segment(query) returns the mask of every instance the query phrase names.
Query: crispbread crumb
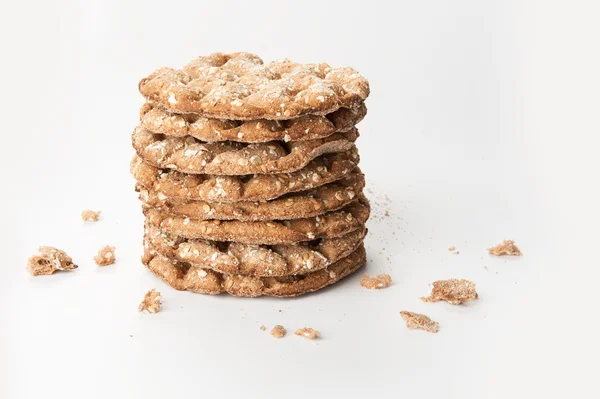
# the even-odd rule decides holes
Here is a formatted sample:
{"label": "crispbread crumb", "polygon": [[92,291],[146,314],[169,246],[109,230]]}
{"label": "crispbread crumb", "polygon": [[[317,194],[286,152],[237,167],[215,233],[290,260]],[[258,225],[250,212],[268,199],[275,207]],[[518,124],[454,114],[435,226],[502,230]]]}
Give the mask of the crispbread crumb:
{"label": "crispbread crumb", "polygon": [[273,327],[270,333],[274,338],[282,338],[284,337],[286,333],[286,329],[281,325],[277,325]]}
{"label": "crispbread crumb", "polygon": [[503,243],[496,246],[488,249],[488,250],[491,255],[500,256],[508,255],[509,256],[522,256],[520,249],[516,246],[514,240],[504,240]]}
{"label": "crispbread crumb", "polygon": [[32,276],[53,274],[56,270],[72,270],[77,268],[77,265],[73,264],[72,259],[63,251],[53,247],[42,246],[28,259],[27,270]]}
{"label": "crispbread crumb", "polygon": [[154,289],[152,289],[146,293],[143,300],[140,304],[138,308],[139,312],[150,313],[156,313],[160,311],[161,305],[161,298],[162,300],[161,294]]}
{"label": "crispbread crumb", "polygon": [[400,314],[406,322],[407,328],[414,329],[421,329],[430,332],[438,333],[439,325],[437,322],[433,321],[427,316],[422,314],[405,311],[401,311]]}
{"label": "crispbread crumb", "polygon": [[100,249],[98,253],[94,258],[95,263],[100,266],[105,266],[113,264],[115,261],[115,246],[106,246]]}
{"label": "crispbread crumb", "polygon": [[320,332],[311,328],[304,327],[306,328],[297,329],[294,334],[297,335],[302,336],[309,339],[315,339],[319,337],[320,336]]}
{"label": "crispbread crumb", "polygon": [[456,248],[456,247],[452,245],[453,246],[448,247],[448,250],[454,254],[459,254],[459,252]]}
{"label": "crispbread crumb", "polygon": [[81,214],[82,220],[85,221],[95,222],[99,220],[99,218],[101,211],[84,210]]}
{"label": "crispbread crumb", "polygon": [[478,295],[476,291],[476,283],[462,279],[450,279],[448,280],[440,280],[433,283],[433,288],[430,296],[420,298],[425,302],[429,302],[446,301],[452,304],[461,304],[468,301],[473,300],[478,298]]}
{"label": "crispbread crumb", "polygon": [[380,274],[374,277],[370,277],[366,273],[360,280],[360,284],[364,287],[370,289],[381,289],[389,287],[391,285],[392,281],[391,277],[387,274]]}
{"label": "crispbread crumb", "polygon": [[262,331],[265,331],[266,329],[267,328],[263,325],[261,325],[259,329]]}

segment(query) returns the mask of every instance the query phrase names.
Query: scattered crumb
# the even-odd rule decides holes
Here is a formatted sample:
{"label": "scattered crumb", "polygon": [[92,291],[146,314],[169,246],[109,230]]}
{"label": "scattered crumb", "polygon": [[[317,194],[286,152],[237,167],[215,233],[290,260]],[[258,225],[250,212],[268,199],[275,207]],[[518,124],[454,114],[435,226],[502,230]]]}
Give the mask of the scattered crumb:
{"label": "scattered crumb", "polygon": [[459,254],[459,251],[457,250],[455,246],[451,246],[447,248],[449,249],[448,250],[454,254]]}
{"label": "scattered crumb", "polygon": [[83,212],[82,210],[81,216],[83,221],[95,222],[99,220],[99,218],[101,211],[84,210]]}
{"label": "scattered crumb", "polygon": [[488,267],[489,266],[484,266],[484,268],[487,272],[489,270]]}
{"label": "scattered crumb", "polygon": [[478,295],[476,291],[476,283],[467,280],[457,279],[450,279],[448,280],[440,280],[433,283],[433,288],[430,296],[420,298],[425,302],[435,302],[443,300],[453,304],[461,304],[468,301],[473,300],[478,298]]}
{"label": "scattered crumb", "polygon": [[143,300],[140,304],[138,308],[139,312],[150,313],[156,313],[160,311],[161,303],[162,298],[160,292],[157,292],[154,288],[146,293]]}
{"label": "scattered crumb", "polygon": [[488,250],[491,255],[500,256],[506,255],[513,256],[522,256],[520,249],[516,246],[514,240],[504,240],[503,243],[496,246],[488,249]]}
{"label": "scattered crumb", "polygon": [[387,209],[384,214],[384,216],[389,217],[390,215],[389,211]]}
{"label": "scattered crumb", "polygon": [[387,274],[380,274],[374,277],[370,277],[366,273],[360,280],[360,284],[364,287],[370,289],[380,289],[389,287],[391,285],[392,281],[391,277]]}
{"label": "scattered crumb", "polygon": [[427,316],[422,314],[405,311],[401,311],[400,314],[406,322],[407,328],[414,329],[421,329],[430,332],[438,333],[439,325],[437,322],[433,321]]}
{"label": "scattered crumb", "polygon": [[282,326],[281,325],[277,325],[273,327],[270,333],[274,338],[282,338],[284,337],[286,333],[286,329]]}
{"label": "scattered crumb", "polygon": [[72,270],[77,268],[77,265],[73,264],[72,259],[63,251],[56,248],[46,246],[42,246],[28,259],[27,266],[27,270],[32,276],[53,274],[56,270]]}
{"label": "scattered crumb", "polygon": [[95,263],[100,266],[105,266],[113,264],[115,261],[115,246],[106,246],[102,248],[94,258]]}
{"label": "scattered crumb", "polygon": [[296,330],[294,334],[297,335],[302,336],[309,339],[315,339],[319,337],[320,333],[320,332],[311,328],[305,328],[307,327]]}
{"label": "scattered crumb", "polygon": [[261,325],[259,329],[262,331],[265,331],[266,329],[267,328],[263,325]]}

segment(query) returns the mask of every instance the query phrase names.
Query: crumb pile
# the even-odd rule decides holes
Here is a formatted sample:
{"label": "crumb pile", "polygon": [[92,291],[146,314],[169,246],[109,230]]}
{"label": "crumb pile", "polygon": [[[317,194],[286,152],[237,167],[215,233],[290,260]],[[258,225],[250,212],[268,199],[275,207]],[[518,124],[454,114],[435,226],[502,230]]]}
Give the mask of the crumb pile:
{"label": "crumb pile", "polygon": [[336,282],[359,269],[367,261],[363,242],[371,206],[363,194],[365,178],[358,166],[359,157],[355,142],[359,134],[356,126],[366,115],[365,101],[369,94],[369,85],[366,79],[350,67],[335,68],[325,64],[300,64],[287,60],[264,63],[258,56],[248,53],[213,54],[196,58],[181,69],[160,68],[139,82],[139,89],[146,101],[140,112],[140,122],[131,135],[135,153],[131,167],[145,218],[143,263],[152,272],[176,289],[208,294],[227,293],[238,296],[295,296],[318,290]]}

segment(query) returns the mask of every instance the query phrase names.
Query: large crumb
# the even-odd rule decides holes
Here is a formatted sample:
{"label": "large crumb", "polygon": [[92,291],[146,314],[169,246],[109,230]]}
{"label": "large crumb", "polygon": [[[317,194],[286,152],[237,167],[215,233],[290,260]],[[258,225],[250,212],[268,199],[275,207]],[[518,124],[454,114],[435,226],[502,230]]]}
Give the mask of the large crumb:
{"label": "large crumb", "polygon": [[437,322],[433,321],[427,316],[422,314],[405,311],[401,311],[400,313],[402,317],[406,322],[407,327],[413,329],[421,329],[430,332],[438,333],[439,325]]}
{"label": "large crumb", "polygon": [[274,338],[282,338],[284,337],[286,333],[286,329],[282,326],[281,325],[277,325],[273,327],[270,333]]}
{"label": "large crumb", "polygon": [[478,295],[476,291],[476,284],[470,281],[461,279],[450,279],[448,280],[440,280],[433,283],[433,288],[430,296],[421,298],[423,301],[428,302],[446,301],[452,304],[461,304],[468,301],[473,300],[478,298]]}
{"label": "large crumb", "polygon": [[143,300],[140,304],[138,308],[139,312],[150,313],[156,313],[160,311],[161,305],[161,298],[162,300],[161,294],[154,289],[152,289],[146,293]]}
{"label": "large crumb", "polygon": [[364,287],[370,289],[380,289],[389,287],[391,285],[392,281],[391,277],[387,274],[380,274],[374,277],[370,277],[366,273],[360,280],[360,284]]}
{"label": "large crumb", "polygon": [[509,256],[522,256],[520,249],[516,246],[514,240],[504,240],[503,243],[496,246],[488,249],[488,250],[491,255],[500,256],[508,255]]}
{"label": "large crumb", "polygon": [[100,266],[105,266],[113,264],[115,261],[115,246],[106,246],[100,249],[98,253],[94,258],[95,263]]}
{"label": "large crumb", "polygon": [[315,339],[319,337],[320,333],[320,332],[311,328],[305,328],[307,327],[296,330],[294,334],[297,335],[302,336],[309,339]]}
{"label": "large crumb", "polygon": [[81,214],[82,220],[85,221],[95,222],[99,220],[99,218],[101,211],[84,210]]}
{"label": "large crumb", "polygon": [[77,265],[73,264],[72,259],[63,251],[56,248],[46,246],[42,246],[28,259],[27,268],[28,271],[32,276],[53,274],[56,270],[72,270],[77,268]]}

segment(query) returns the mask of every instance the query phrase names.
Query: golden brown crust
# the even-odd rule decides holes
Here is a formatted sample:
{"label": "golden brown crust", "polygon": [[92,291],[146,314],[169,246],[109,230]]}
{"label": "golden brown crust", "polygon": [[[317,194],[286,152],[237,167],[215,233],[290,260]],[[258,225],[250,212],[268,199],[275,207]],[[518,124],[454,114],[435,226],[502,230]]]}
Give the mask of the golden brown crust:
{"label": "golden brown crust", "polygon": [[99,218],[101,211],[84,210],[83,212],[82,210],[81,216],[83,221],[95,222],[99,220]]}
{"label": "golden brown crust", "polygon": [[138,126],[132,134],[132,144],[138,155],[148,163],[158,168],[171,169],[190,174],[206,174],[231,176],[238,175],[290,173],[299,170],[308,164],[313,159],[325,154],[344,152],[354,147],[354,142],[358,136],[358,131],[353,129],[343,133],[335,133],[325,138],[296,142],[285,143],[280,141],[248,144],[229,141],[211,143],[199,141],[189,136],[183,137],[174,137],[154,134],[145,129]]}
{"label": "golden brown crust", "polygon": [[281,325],[275,325],[270,332],[271,336],[275,338],[279,339],[284,337],[286,333],[286,329]]}
{"label": "golden brown crust", "polygon": [[363,228],[340,237],[323,239],[304,243],[275,245],[271,246],[263,245],[249,245],[233,242],[220,243],[203,240],[191,240],[165,233],[152,226],[146,226],[144,240],[144,246],[148,252],[156,253],[175,260],[226,274],[235,274],[258,277],[272,277],[303,274],[323,269],[354,252],[362,243],[367,230]]}
{"label": "golden brown crust", "polygon": [[294,334],[309,339],[313,340],[318,338],[320,336],[320,332],[311,328],[304,327],[304,328],[297,329]]}
{"label": "golden brown crust", "polygon": [[365,183],[363,174],[357,169],[357,171],[339,180],[309,191],[296,193],[269,201],[263,202],[242,201],[231,203],[226,203],[210,201],[188,200],[179,198],[170,198],[159,192],[139,186],[140,200],[146,205],[172,215],[189,217],[194,219],[209,220],[213,219],[226,220],[255,221],[285,220],[311,217],[338,210],[352,202],[363,189]]}
{"label": "golden brown crust", "polygon": [[406,322],[407,328],[414,329],[421,329],[430,332],[437,333],[439,329],[439,324],[431,319],[427,316],[423,314],[415,313],[407,311],[401,311],[400,313],[402,317]]}
{"label": "golden brown crust", "polygon": [[286,194],[309,190],[339,180],[352,172],[359,161],[358,152],[354,149],[343,153],[331,154],[317,158],[300,170],[292,173],[257,175],[249,177],[227,176],[193,175],[185,174],[175,171],[158,169],[145,162],[138,156],[134,156],[131,163],[131,172],[136,180],[145,187],[161,193],[170,198],[184,198],[194,200],[204,200],[227,203],[242,201],[265,201],[274,199]]}
{"label": "golden brown crust", "polygon": [[215,53],[196,58],[180,70],[162,67],[140,81],[139,86],[140,93],[148,99],[159,103],[170,112],[185,113],[195,113],[214,118],[242,120],[257,119],[289,119],[307,114],[323,115],[333,112],[341,107],[354,108],[365,100],[369,94],[369,85],[367,80],[351,68],[332,68],[326,64],[297,64],[288,60],[274,61],[266,65],[258,56],[247,53],[234,53],[230,54]]}
{"label": "golden brown crust", "polygon": [[95,263],[99,266],[105,266],[113,264],[115,261],[115,246],[105,246],[100,249],[98,253],[94,258]]}
{"label": "golden brown crust", "polygon": [[361,286],[370,289],[381,289],[389,287],[391,285],[392,281],[391,277],[387,274],[379,274],[374,277],[370,277],[366,274],[361,277],[360,282]]}
{"label": "golden brown crust", "polygon": [[68,256],[65,252],[54,247],[42,246],[28,259],[27,266],[27,270],[32,276],[53,274],[55,271],[70,270],[75,270],[78,266],[73,263],[72,258]]}
{"label": "golden brown crust", "polygon": [[445,301],[455,305],[464,303],[479,298],[476,289],[476,283],[462,279],[450,279],[448,280],[440,280],[433,283],[433,288],[430,296],[420,298],[425,302],[432,302]]}
{"label": "golden brown crust", "polygon": [[161,301],[162,297],[161,294],[154,289],[152,289],[146,293],[143,300],[140,304],[138,308],[139,312],[148,313],[155,313],[159,312],[162,304]]}
{"label": "golden brown crust", "polygon": [[186,238],[219,241],[232,241],[247,244],[267,245],[282,244],[289,244],[321,238],[338,237],[356,230],[365,225],[370,213],[370,205],[364,196],[360,195],[357,200],[349,204],[341,210],[310,218],[264,222],[245,222],[234,220],[226,221],[214,220],[208,221],[168,215],[153,208],[143,208],[147,223],[157,227],[167,233]]}
{"label": "golden brown crust", "polygon": [[206,118],[196,114],[176,114],[168,112],[154,102],[146,102],[140,112],[140,120],[143,127],[152,132],[177,137],[191,136],[201,141],[211,142],[228,141],[235,141],[245,143],[262,143],[270,141],[300,141],[324,138],[334,133],[348,131],[363,119],[367,111],[363,103],[355,109],[343,108],[325,116],[313,115],[305,115],[294,119],[278,121],[270,120],[256,120],[242,121]]}
{"label": "golden brown crust", "polygon": [[504,240],[503,243],[496,246],[488,249],[488,250],[491,255],[500,256],[508,255],[509,256],[522,256],[520,249],[516,246],[514,240]]}
{"label": "golden brown crust", "polygon": [[145,252],[142,261],[150,271],[178,290],[186,290],[206,294],[217,294],[225,292],[235,296],[257,297],[261,295],[283,297],[292,297],[319,290],[344,278],[359,269],[366,261],[365,247],[361,245],[355,252],[331,265],[329,268],[317,271],[300,276],[272,277],[259,278],[236,275],[226,275],[208,269],[204,269],[184,263],[175,261],[163,256]]}

